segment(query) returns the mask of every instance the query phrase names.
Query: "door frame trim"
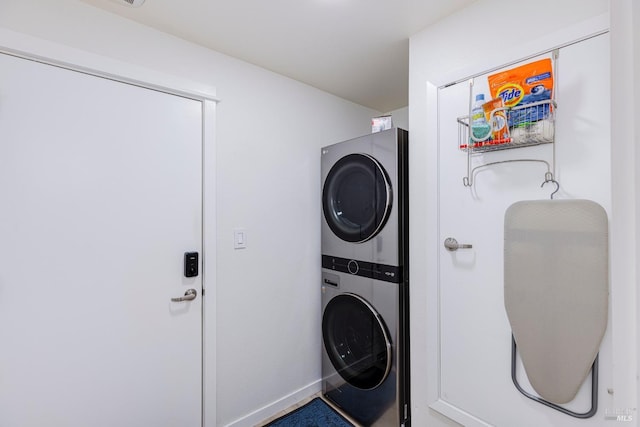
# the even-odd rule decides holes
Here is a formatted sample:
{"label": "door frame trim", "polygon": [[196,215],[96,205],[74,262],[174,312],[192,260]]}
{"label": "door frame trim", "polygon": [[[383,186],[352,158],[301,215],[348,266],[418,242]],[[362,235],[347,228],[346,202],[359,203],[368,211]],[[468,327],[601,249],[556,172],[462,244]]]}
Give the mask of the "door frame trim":
{"label": "door frame trim", "polygon": [[210,86],[129,63],[84,51],[57,43],[0,28],[0,52],[9,55],[103,78],[200,101],[208,100],[216,102],[221,102],[216,96],[216,89]]}
{"label": "door frame trim", "polygon": [[[174,76],[61,44],[5,29],[0,27],[0,53],[64,69],[181,97],[201,102],[202,106],[202,228],[201,244],[202,248],[202,303],[201,374],[201,425],[215,425],[217,416],[216,403],[216,333],[215,320],[217,315],[216,304],[216,226],[217,222],[216,207],[216,108],[219,101],[215,87]],[[205,363],[208,356],[211,362]],[[206,289],[208,298],[204,298]]]}

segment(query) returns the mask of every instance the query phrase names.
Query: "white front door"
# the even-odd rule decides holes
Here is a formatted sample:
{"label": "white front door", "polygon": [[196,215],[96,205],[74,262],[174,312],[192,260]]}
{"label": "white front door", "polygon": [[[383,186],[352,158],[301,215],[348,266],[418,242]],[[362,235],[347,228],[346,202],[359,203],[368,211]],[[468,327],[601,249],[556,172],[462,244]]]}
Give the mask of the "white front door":
{"label": "white front door", "polygon": [[[196,427],[202,424],[202,276],[186,278],[183,271],[184,252],[202,252],[202,102],[10,56],[0,54],[0,425],[4,427],[76,426]],[[189,288],[197,291],[196,299],[172,303],[171,298],[183,296]]]}
{"label": "white front door", "polygon": [[[511,330],[504,306],[503,255],[504,212],[512,203],[523,200],[547,199],[556,188],[552,183],[542,187],[547,166],[539,162],[512,162],[512,160],[533,159],[546,160],[553,166],[554,149],[556,178],[561,186],[556,198],[565,199],[583,198],[593,200],[610,210],[610,153],[608,36],[604,35],[560,49],[555,85],[558,104],[555,123],[556,143],[475,155],[471,167],[494,162],[505,162],[478,169],[471,175],[473,186],[463,186],[463,177],[467,177],[467,154],[458,148],[457,118],[469,113],[469,84],[465,82],[439,89],[438,100],[439,124],[439,321],[440,399],[455,409],[457,421],[465,425],[526,426],[560,425],[567,426],[603,426],[605,410],[613,408],[611,397],[606,390],[611,387],[612,371],[611,333],[609,329],[600,349],[599,411],[594,417],[586,420],[571,417],[527,398],[518,392],[511,379]],[[566,406],[574,412],[584,413],[590,409],[591,384],[588,378],[576,399]],[[444,246],[444,240],[450,237],[473,247],[450,252]],[[527,391],[535,394],[520,367],[517,380]],[[486,75],[478,77],[475,82],[486,82]]]}

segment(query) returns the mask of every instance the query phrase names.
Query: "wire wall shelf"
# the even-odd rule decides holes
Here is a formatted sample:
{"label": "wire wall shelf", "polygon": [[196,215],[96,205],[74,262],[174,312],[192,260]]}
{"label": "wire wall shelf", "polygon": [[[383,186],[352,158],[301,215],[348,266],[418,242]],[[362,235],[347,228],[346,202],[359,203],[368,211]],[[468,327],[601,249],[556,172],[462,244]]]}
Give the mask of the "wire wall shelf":
{"label": "wire wall shelf", "polygon": [[[470,133],[469,116],[458,117],[458,143],[459,149],[471,154],[531,146],[549,143],[553,143],[555,138],[555,112],[558,106],[554,100],[546,100],[511,108],[499,108],[491,112],[490,124],[483,135],[476,132]],[[506,120],[509,130],[507,138],[493,139],[491,129],[496,127],[499,120]]]}
{"label": "wire wall shelf", "polygon": [[[530,151],[514,152],[514,156],[493,158],[481,154],[493,152],[555,143],[555,122],[557,106],[553,85],[559,52],[557,49],[552,52],[550,60],[544,58],[493,74],[486,77],[493,99],[484,102],[485,87],[478,93],[473,92],[476,79],[481,78],[478,82],[483,85],[485,77],[477,76],[469,79],[469,92],[468,115],[457,117],[458,136],[457,141],[458,149],[467,155],[467,172],[462,185],[469,187],[473,186],[474,175],[479,169],[503,163],[533,162],[545,165],[546,169],[544,183],[555,182],[555,145],[551,151],[551,158],[546,161],[546,156],[540,157],[540,153]],[[533,158],[521,156],[524,152],[533,155]],[[526,95],[522,94],[526,87]]]}

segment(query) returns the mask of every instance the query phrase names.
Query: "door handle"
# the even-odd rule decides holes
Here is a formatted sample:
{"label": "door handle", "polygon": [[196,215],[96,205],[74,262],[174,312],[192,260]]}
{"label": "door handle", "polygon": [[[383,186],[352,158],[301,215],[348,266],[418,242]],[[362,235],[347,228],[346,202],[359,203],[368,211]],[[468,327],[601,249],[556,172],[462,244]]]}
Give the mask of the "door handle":
{"label": "door handle", "polygon": [[184,296],[180,297],[171,298],[171,301],[176,302],[190,301],[195,299],[197,296],[197,291],[194,289],[189,289],[185,292]]}
{"label": "door handle", "polygon": [[444,244],[445,248],[449,251],[455,251],[459,249],[467,249],[472,248],[472,244],[459,244],[455,238],[450,237],[445,239]]}

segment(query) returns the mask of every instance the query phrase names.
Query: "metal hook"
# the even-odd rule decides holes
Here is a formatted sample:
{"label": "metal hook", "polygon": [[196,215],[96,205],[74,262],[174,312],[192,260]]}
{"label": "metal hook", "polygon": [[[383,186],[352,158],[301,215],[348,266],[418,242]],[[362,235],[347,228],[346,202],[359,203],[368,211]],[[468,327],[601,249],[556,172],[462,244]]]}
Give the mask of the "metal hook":
{"label": "metal hook", "polygon": [[556,185],[556,189],[551,194],[549,199],[553,199],[555,194],[559,191],[560,185],[553,177],[553,175],[550,171],[545,174],[545,180],[541,185],[541,189],[546,183],[550,182],[554,183]]}

